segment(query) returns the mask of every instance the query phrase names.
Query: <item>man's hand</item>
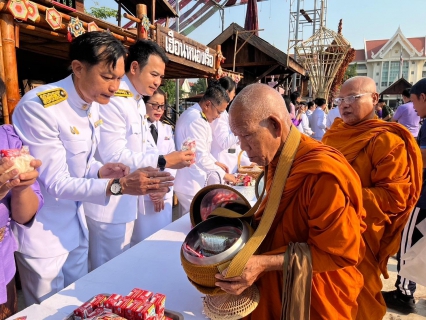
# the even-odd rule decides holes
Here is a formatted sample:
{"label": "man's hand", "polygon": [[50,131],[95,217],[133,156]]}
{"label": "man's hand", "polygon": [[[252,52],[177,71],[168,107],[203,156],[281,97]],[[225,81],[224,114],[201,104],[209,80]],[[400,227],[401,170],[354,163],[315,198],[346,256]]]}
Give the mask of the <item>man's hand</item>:
{"label": "man's hand", "polygon": [[218,273],[215,276],[218,281],[214,284],[219,287],[226,292],[231,294],[238,295],[242,293],[246,289],[252,285],[260,276],[264,272],[278,270],[282,270],[284,262],[284,255],[282,254],[280,255],[254,255],[249,259],[241,276],[226,279],[224,276],[229,269],[225,269],[222,274]]}
{"label": "man's hand", "polygon": [[[135,195],[144,195],[148,194],[161,192],[165,193],[169,191],[169,187],[173,186],[173,182],[174,178],[169,172],[161,172],[151,167],[146,168],[138,169],[124,177],[120,178],[120,183],[122,188],[121,192],[124,194]],[[110,190],[108,186],[107,190]],[[113,182],[111,180],[110,184]]]}
{"label": "man's hand", "polygon": [[221,168],[227,173],[229,173],[229,169],[226,165],[222,163],[217,161],[217,162],[214,163]]}
{"label": "man's hand", "polygon": [[167,168],[176,169],[181,169],[187,167],[189,167],[193,161],[195,157],[195,155],[192,151],[188,150],[186,151],[175,151],[170,153],[166,155],[164,155],[164,157],[166,161],[166,166]]}
{"label": "man's hand", "polygon": [[153,203],[154,205],[154,212],[156,212],[157,213],[162,211],[163,209],[164,211],[164,200],[161,200]]}
{"label": "man's hand", "polygon": [[234,175],[227,173],[226,173],[224,177],[224,180],[228,182],[236,183],[236,177]]}
{"label": "man's hand", "polygon": [[155,193],[149,194],[150,200],[153,202],[158,202],[163,200],[166,193],[162,192],[157,192],[159,193]]}
{"label": "man's hand", "polygon": [[99,169],[98,176],[103,179],[114,179],[121,178],[129,174],[130,170],[130,168],[120,163],[107,163]]}
{"label": "man's hand", "polygon": [[19,170],[15,169],[7,173],[3,173],[14,165],[14,161],[7,158],[2,158],[4,159],[0,159],[0,199],[4,198],[11,189],[14,194],[20,193],[24,191],[35,182],[38,176],[38,172],[36,169],[40,167],[42,163],[37,159],[32,160],[30,164],[34,169],[33,171],[25,173],[20,174],[17,178],[13,179],[19,172]]}

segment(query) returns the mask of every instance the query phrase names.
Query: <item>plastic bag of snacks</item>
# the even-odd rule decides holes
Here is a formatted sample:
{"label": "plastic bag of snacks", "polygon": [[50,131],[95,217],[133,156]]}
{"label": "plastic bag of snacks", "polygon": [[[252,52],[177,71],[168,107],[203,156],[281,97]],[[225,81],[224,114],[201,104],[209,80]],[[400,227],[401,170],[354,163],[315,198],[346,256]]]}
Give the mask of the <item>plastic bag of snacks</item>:
{"label": "plastic bag of snacks", "polygon": [[242,201],[242,200],[236,193],[226,189],[215,189],[206,194],[201,203],[201,218],[204,222],[213,210],[219,207],[224,207],[231,202],[235,202],[239,200]]}
{"label": "plastic bag of snacks", "polygon": [[12,171],[14,169],[18,169],[19,172],[17,176],[13,177],[15,178],[20,174],[30,172],[34,170],[34,168],[30,166],[30,162],[34,159],[34,157],[30,155],[29,149],[28,146],[23,146],[20,150],[18,149],[12,149],[0,150],[0,154],[1,158],[5,158],[6,157],[14,161],[14,165],[12,167],[5,171],[5,173]]}
{"label": "plastic bag of snacks", "polygon": [[[191,150],[195,155],[196,150],[196,143],[195,139],[187,138],[187,140],[186,138],[182,144],[181,149],[183,151]],[[191,164],[194,164],[195,162],[195,157],[194,155],[194,159],[191,162]]]}

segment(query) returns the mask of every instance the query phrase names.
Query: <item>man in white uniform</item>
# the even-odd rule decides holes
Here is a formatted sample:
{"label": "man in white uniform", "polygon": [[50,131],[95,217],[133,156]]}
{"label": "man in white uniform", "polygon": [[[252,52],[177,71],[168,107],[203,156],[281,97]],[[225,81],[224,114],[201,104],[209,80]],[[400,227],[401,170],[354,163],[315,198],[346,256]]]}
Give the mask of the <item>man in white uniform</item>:
{"label": "man in white uniform", "polygon": [[189,212],[191,202],[196,193],[204,186],[207,176],[210,172],[214,171],[218,172],[222,180],[231,181],[235,181],[235,177],[228,173],[228,168],[223,164],[217,161],[211,154],[212,133],[210,123],[219,117],[225,111],[229,101],[229,97],[225,90],[220,86],[215,85],[207,88],[205,93],[200,102],[185,111],[176,123],[175,136],[176,148],[180,148],[185,140],[189,138],[195,140],[196,144],[195,164],[187,168],[182,169],[177,171],[175,182],[175,192],[177,196],[181,207],[179,212],[182,214]]}
{"label": "man in white uniform", "polygon": [[326,129],[326,115],[324,111],[327,105],[325,99],[321,98],[316,98],[314,103],[318,106],[317,107],[313,113],[309,118],[310,127],[313,132],[312,138],[317,139],[315,140],[321,141],[322,138],[325,133]]}
{"label": "man in white uniform", "polygon": [[[165,191],[171,185],[169,173],[164,173],[138,170],[128,176],[129,168],[122,164],[107,163],[103,166],[93,158],[99,139],[102,120],[99,115],[99,104],[106,104],[117,89],[124,72],[124,58],[126,51],[122,44],[108,33],[90,32],[75,38],[70,47],[70,57],[73,74],[58,82],[41,86],[25,94],[17,106],[13,114],[13,121],[15,128],[25,145],[29,146],[31,154],[43,162],[43,166],[39,168],[39,181],[45,204],[28,228],[16,228],[19,249],[16,255],[25,300],[27,305],[40,302],[77,280],[88,272],[88,234],[82,202],[91,202],[106,206],[111,195],[128,194],[139,195],[149,193],[151,189]],[[150,177],[159,177],[151,180],[155,184],[149,185]]]}
{"label": "man in white uniform", "polygon": [[[163,168],[172,168],[176,169],[188,166],[193,158],[193,152],[175,152],[165,155],[160,155],[156,149],[147,153],[147,136],[144,130],[146,109],[142,99],[144,95],[150,96],[160,86],[168,59],[163,50],[154,41],[141,40],[129,48],[129,52],[126,62],[126,73],[120,84],[120,88],[110,100],[109,104],[100,110],[103,121],[100,131],[101,140],[96,158],[104,163],[111,162],[119,162],[129,166],[131,171],[142,167]],[[139,202],[139,211],[144,214],[144,203],[142,197],[138,198],[124,195],[110,200],[109,206],[104,207],[86,202],[85,209],[90,236],[89,247],[89,257],[91,271],[110,260],[130,247],[131,239],[134,233],[134,222],[137,216]]]}
{"label": "man in white uniform", "polygon": [[326,126],[328,130],[332,125],[336,117],[337,118],[341,118],[339,109],[336,105],[336,107],[332,108],[327,115]]}

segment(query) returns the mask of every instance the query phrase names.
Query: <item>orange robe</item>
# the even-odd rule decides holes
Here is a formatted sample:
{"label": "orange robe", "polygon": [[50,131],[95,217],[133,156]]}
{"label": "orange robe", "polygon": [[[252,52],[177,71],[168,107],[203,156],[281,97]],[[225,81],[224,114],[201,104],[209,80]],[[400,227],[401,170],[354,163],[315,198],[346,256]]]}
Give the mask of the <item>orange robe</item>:
{"label": "orange robe", "polygon": [[361,178],[363,190],[363,205],[366,211],[366,217],[367,231],[363,234],[367,247],[365,257],[358,267],[364,277],[365,285],[358,299],[359,309],[357,319],[382,319],[386,312],[386,305],[381,294],[382,284],[380,277],[381,272],[388,279],[387,266],[389,257],[398,251],[401,238],[401,233],[408,218],[419,197],[421,190],[422,159],[420,151],[415,140],[410,132],[402,126],[396,123],[390,123],[375,119],[367,120],[353,126],[347,125],[339,117],[323,137],[323,142],[340,150]]}
{"label": "orange robe", "polygon": [[[316,320],[353,319],[357,311],[356,299],[363,285],[363,278],[355,266],[362,257],[365,249],[360,234],[366,228],[362,221],[364,213],[362,206],[361,184],[357,175],[339,152],[314,140],[302,135],[300,143],[285,186],[278,211],[270,231],[259,249],[261,254],[277,254],[285,252],[289,242],[304,242],[309,244],[312,256],[313,274],[311,301],[311,319]],[[256,282],[260,292],[260,301],[258,307],[245,319],[260,320],[280,319],[283,277],[282,271],[272,271],[263,273]],[[268,166],[267,192],[270,188],[279,158],[278,155]],[[266,196],[255,216],[259,222],[264,210],[268,196]]]}

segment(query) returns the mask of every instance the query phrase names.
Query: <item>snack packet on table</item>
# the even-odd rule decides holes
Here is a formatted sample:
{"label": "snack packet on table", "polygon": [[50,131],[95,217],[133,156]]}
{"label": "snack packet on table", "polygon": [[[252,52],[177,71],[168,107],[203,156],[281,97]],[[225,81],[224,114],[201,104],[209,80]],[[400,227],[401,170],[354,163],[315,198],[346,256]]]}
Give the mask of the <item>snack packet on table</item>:
{"label": "snack packet on table", "polygon": [[[181,149],[183,151],[191,150],[195,155],[196,150],[196,143],[195,139],[190,138],[186,138],[182,144]],[[194,159],[191,162],[191,164],[194,164],[195,162],[195,157],[194,155]]]}
{"label": "snack packet on table", "polygon": [[35,158],[30,155],[28,146],[24,146],[20,149],[12,149],[0,150],[0,155],[2,159],[6,157],[14,161],[14,165],[10,168],[5,171],[5,173],[12,171],[14,169],[18,169],[19,173],[13,178],[17,178],[21,173],[25,173],[30,172],[34,170],[34,168],[30,166],[30,162]]}

